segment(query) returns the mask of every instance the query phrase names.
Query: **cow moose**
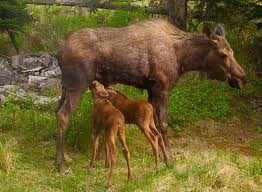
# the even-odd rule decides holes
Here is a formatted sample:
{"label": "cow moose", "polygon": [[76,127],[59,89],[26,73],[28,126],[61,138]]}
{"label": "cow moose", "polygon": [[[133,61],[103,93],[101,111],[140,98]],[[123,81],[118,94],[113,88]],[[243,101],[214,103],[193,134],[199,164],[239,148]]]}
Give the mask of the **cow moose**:
{"label": "cow moose", "polygon": [[57,108],[56,114],[58,125],[58,135],[56,161],[58,171],[64,172],[64,137],[72,114],[79,102],[83,93],[88,89],[90,84],[94,79],[106,86],[118,83],[134,86],[148,91],[148,100],[154,108],[154,119],[157,127],[163,136],[167,151],[170,153],[170,146],[167,134],[167,130],[168,124],[167,120],[168,92],[175,87],[181,74],[190,71],[203,71],[208,73],[211,78],[223,81],[228,81],[230,86],[238,88],[244,88],[246,83],[246,75],[243,69],[234,58],[234,53],[225,37],[225,30],[219,25],[213,32],[209,27],[205,26],[203,30],[204,34],[194,34],[182,31],[167,21],[159,19],[149,21],[139,22],[126,27],[118,28],[106,28],[90,29],[88,28],[80,30],[71,35],[61,46],[57,56],[62,75],[63,92]]}

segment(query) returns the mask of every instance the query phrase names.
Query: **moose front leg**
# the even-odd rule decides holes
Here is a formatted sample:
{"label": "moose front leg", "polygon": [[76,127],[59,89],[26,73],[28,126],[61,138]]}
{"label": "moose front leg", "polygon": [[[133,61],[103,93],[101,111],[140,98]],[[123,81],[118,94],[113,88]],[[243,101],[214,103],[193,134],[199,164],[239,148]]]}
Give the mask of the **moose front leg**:
{"label": "moose front leg", "polygon": [[163,137],[164,142],[166,147],[167,152],[170,157],[171,153],[170,144],[167,133],[168,125],[167,107],[168,105],[168,92],[167,90],[163,90],[161,91],[153,91],[155,92],[150,91],[148,92],[149,94],[148,101],[153,105],[154,111],[154,120],[157,127],[160,131]]}
{"label": "moose front leg", "polygon": [[164,142],[168,153],[171,154],[170,146],[170,142],[169,141],[167,132],[168,126],[167,106],[168,102],[168,96],[167,91],[163,91],[159,97],[156,97],[156,102],[155,100],[156,106],[155,104],[156,115],[158,118],[159,128],[163,137]]}

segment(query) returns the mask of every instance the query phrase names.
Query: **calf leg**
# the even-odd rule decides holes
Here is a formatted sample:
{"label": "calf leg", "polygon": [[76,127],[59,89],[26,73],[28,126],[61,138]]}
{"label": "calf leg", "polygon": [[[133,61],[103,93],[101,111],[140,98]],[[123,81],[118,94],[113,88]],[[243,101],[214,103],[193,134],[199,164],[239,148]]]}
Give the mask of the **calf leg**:
{"label": "calf leg", "polygon": [[105,142],[108,142],[109,149],[111,158],[110,166],[110,170],[109,177],[108,176],[107,184],[108,186],[112,185],[112,176],[116,161],[116,152],[115,141],[114,137],[110,137],[108,141]]}
{"label": "calf leg", "polygon": [[159,170],[159,157],[158,142],[158,138],[153,134],[149,128],[149,125],[146,125],[142,123],[138,125],[140,129],[144,134],[150,143],[152,147],[155,157],[156,169]]}
{"label": "calf leg", "polygon": [[150,128],[155,135],[157,135],[158,139],[158,142],[164,156],[164,161],[165,159],[166,166],[168,166],[168,157],[166,151],[165,146],[161,133],[159,133],[159,132],[156,128],[153,118],[152,119],[150,123]]}
{"label": "calf leg", "polygon": [[90,163],[90,167],[95,167],[96,156],[97,154],[97,150],[99,142],[99,139],[100,131],[97,130],[95,133],[94,137],[93,146],[93,153],[92,158]]}
{"label": "calf leg", "polygon": [[105,167],[108,168],[110,164],[110,154],[109,147],[107,142],[105,142],[106,156],[105,163]]}
{"label": "calf leg", "polygon": [[56,112],[57,123],[58,131],[57,145],[56,152],[56,165],[59,172],[64,172],[64,137],[66,132],[68,128],[69,121],[72,114],[79,102],[82,94],[84,90],[80,90],[68,91],[64,89],[63,92],[62,96],[59,102]]}
{"label": "calf leg", "polygon": [[128,171],[128,180],[131,180],[132,176],[130,164],[130,155],[126,142],[125,130],[124,126],[122,126],[119,128],[118,135],[119,139],[121,143],[123,149],[121,150],[123,150],[123,154],[127,163]]}

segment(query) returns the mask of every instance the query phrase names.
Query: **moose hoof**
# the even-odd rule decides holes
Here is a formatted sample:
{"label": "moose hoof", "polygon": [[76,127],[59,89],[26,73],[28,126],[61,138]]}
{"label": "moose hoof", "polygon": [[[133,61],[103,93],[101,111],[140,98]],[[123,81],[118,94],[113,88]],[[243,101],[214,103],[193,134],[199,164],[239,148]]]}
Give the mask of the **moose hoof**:
{"label": "moose hoof", "polygon": [[109,166],[110,168],[109,163],[105,163],[105,168],[109,168]]}
{"label": "moose hoof", "polygon": [[65,171],[64,164],[57,164],[56,167],[57,167],[57,171],[60,173],[64,173]]}

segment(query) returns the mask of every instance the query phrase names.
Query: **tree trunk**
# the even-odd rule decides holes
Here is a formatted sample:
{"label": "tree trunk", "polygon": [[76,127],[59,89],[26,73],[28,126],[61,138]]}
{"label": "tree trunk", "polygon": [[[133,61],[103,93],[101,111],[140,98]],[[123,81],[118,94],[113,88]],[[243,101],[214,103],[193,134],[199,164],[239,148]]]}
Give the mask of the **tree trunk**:
{"label": "tree trunk", "polygon": [[18,54],[19,54],[19,50],[17,42],[16,42],[14,33],[11,31],[7,30],[7,32],[15,49],[17,53]]}
{"label": "tree trunk", "polygon": [[168,0],[168,5],[169,17],[169,21],[179,28],[185,31],[186,31],[186,27],[187,11],[187,0]]}

